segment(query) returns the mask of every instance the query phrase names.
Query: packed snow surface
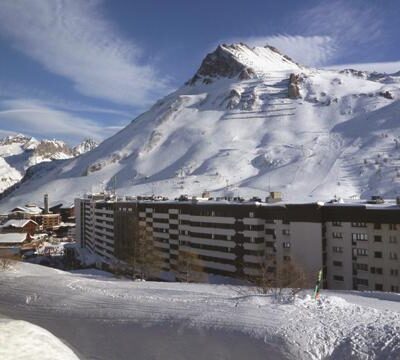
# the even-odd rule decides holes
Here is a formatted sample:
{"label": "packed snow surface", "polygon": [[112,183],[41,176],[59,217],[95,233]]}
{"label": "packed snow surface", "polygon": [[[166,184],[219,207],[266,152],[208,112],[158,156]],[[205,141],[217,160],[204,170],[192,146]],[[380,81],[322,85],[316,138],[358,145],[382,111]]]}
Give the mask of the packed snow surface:
{"label": "packed snow surface", "polygon": [[[59,164],[37,169],[11,194],[0,202],[0,207],[5,210],[29,201],[40,201],[45,192],[56,202],[70,202],[73,198],[88,192],[117,188],[120,195],[161,195],[175,197],[181,194],[199,195],[206,189],[214,196],[265,197],[270,190],[282,191],[286,201],[309,201],[328,200],[336,196],[344,198],[377,195],[393,198],[397,195],[400,182],[400,73],[389,75],[349,70],[339,71],[307,68],[299,65],[270,47],[250,48],[242,44],[220,46],[213,54],[209,54],[192,80],[162,99],[122,130],[93,150],[77,158],[63,161]],[[289,88],[298,89],[298,96],[289,96]]]}
{"label": "packed snow surface", "polygon": [[67,346],[48,331],[42,328],[25,321],[18,321],[0,318],[0,359],[5,360],[31,360],[35,359],[46,360],[78,360],[79,358]]}
{"label": "packed snow surface", "polygon": [[[400,359],[400,296],[395,294],[323,291],[320,300],[316,301],[311,298],[311,291],[302,293],[293,304],[278,303],[270,296],[256,294],[251,288],[232,285],[138,282],[117,279],[97,273],[70,273],[25,263],[14,264],[13,269],[0,274],[0,312],[12,318],[26,320],[45,328],[59,338],[63,339],[84,359],[224,359],[341,359]],[[6,343],[9,348],[14,345]]]}

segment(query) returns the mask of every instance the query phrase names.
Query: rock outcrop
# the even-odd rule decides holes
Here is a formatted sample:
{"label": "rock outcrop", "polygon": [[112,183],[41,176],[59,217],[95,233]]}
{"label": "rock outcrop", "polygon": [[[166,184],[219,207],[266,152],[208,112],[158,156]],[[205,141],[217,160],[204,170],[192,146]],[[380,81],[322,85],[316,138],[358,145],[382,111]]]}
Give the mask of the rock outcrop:
{"label": "rock outcrop", "polygon": [[387,91],[383,91],[385,92],[380,92],[379,95],[387,99],[391,100],[395,99],[394,98],[391,92]]}
{"label": "rock outcrop", "polygon": [[188,82],[189,85],[193,85],[202,79],[203,83],[207,84],[212,82],[212,78],[224,77],[227,78],[232,78],[239,76],[240,80],[245,80],[253,78],[256,76],[254,70],[244,65],[233,56],[231,50],[236,50],[237,44],[230,45],[222,44],[224,45],[219,45],[215,51],[206,55],[194,77]]}
{"label": "rock outcrop", "polygon": [[288,89],[288,97],[292,99],[294,99],[301,98],[299,86],[299,84],[301,80],[300,76],[293,73],[291,74],[290,75]]}

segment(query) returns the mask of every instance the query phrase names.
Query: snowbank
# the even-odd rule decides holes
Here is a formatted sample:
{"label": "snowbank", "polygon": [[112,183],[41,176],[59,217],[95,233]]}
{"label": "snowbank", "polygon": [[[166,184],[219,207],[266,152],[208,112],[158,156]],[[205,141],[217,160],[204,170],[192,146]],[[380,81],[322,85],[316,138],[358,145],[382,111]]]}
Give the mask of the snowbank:
{"label": "snowbank", "polygon": [[19,321],[4,319],[0,319],[0,359],[5,360],[30,360],[34,359],[47,360],[78,360],[79,358],[62,342],[48,331],[40,327],[25,321]]}
{"label": "snowbank", "polygon": [[310,290],[301,294],[292,305],[277,303],[272,296],[259,295],[246,286],[175,283],[137,282],[101,276],[66,272],[20,262],[12,271],[3,273],[0,285],[0,312],[12,317],[26,319],[48,329],[58,337],[65,339],[86,358],[107,359],[123,359],[127,358],[171,360],[190,359],[196,360],[211,359],[241,360],[245,358],[257,359],[297,359],[312,360],[327,359],[392,360],[399,359],[400,349],[400,298],[394,294],[326,291],[322,293],[320,301],[313,301]]}

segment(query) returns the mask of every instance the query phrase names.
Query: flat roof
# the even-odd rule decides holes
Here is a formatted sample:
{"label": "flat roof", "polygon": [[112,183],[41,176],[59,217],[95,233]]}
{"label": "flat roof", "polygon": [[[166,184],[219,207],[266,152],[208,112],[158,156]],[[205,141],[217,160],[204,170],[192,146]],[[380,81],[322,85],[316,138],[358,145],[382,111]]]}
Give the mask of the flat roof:
{"label": "flat roof", "polygon": [[27,235],[23,233],[8,233],[4,234],[0,233],[0,244],[13,244],[11,243],[18,244],[23,243],[26,239]]}
{"label": "flat roof", "polygon": [[134,203],[145,204],[184,204],[207,205],[234,205],[276,207],[283,207],[293,205],[310,205],[342,207],[347,206],[362,206],[368,208],[378,209],[382,208],[387,209],[399,209],[400,207],[397,203],[396,199],[384,199],[384,203],[375,203],[371,200],[367,199],[342,199],[340,198],[336,200],[332,199],[331,201],[298,201],[300,202],[283,200],[268,202],[251,199],[243,199],[242,201],[220,197],[219,199],[215,198],[210,199],[204,198],[188,197],[187,200],[169,199],[164,200],[156,198],[154,199],[137,199],[133,197],[125,196],[127,197],[119,197],[111,199],[107,198],[102,199],[98,198],[82,198],[79,200],[86,200],[93,201],[96,203],[105,203],[109,204],[122,203],[136,204]]}

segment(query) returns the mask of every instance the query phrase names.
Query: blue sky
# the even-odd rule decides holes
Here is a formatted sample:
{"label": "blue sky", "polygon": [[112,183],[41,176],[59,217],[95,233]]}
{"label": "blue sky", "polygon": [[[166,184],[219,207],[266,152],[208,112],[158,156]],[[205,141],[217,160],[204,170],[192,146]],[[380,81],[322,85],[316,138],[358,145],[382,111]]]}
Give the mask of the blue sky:
{"label": "blue sky", "polygon": [[400,70],[400,49],[398,41],[398,23],[400,16],[400,3],[396,0],[374,1],[365,0],[321,1],[308,0],[296,1],[277,1],[257,0],[237,1],[215,0],[211,1],[169,0],[124,1],[119,0],[1,0],[0,6],[0,136],[16,131],[37,137],[60,138],[74,144],[89,136],[100,140],[116,132],[161,97],[174,90],[194,74],[205,54],[213,50],[218,43],[242,41],[252,45],[272,44],[303,64],[313,66],[336,67],[345,65],[372,70],[392,72]]}

